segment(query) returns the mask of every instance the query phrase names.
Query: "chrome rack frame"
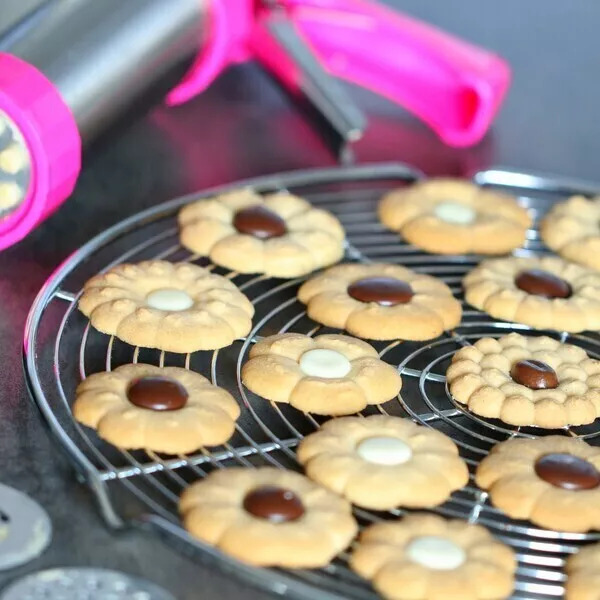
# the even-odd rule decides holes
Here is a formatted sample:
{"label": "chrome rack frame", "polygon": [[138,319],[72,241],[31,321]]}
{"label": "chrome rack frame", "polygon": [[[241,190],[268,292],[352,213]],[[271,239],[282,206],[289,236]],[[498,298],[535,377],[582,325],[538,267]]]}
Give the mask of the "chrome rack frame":
{"label": "chrome rack frame", "polygon": [[[105,521],[114,528],[133,524],[150,529],[178,548],[262,588],[294,598],[314,598],[316,588],[323,600],[375,598],[373,590],[347,567],[347,553],[342,553],[328,567],[310,572],[251,568],[192,538],[182,529],[177,512],[178,495],[189,482],[228,465],[298,468],[294,452],[295,444],[323,421],[318,417],[265,401],[248,392],[241,383],[240,371],[251,344],[262,336],[291,330],[312,335],[329,330],[312,322],[294,296],[301,279],[275,280],[225,271],[191,255],[179,245],[175,215],[185,203],[243,184],[261,193],[288,189],[335,213],[347,231],[346,260],[393,262],[442,278],[464,304],[460,280],[482,257],[428,255],[400,241],[397,235],[384,229],[376,218],[376,202],[384,191],[422,179],[423,173],[402,164],[381,164],[294,172],[257,178],[173,200],[127,219],[94,238],[68,258],[50,277],[32,305],[24,334],[24,364],[29,389],[51,431],[84,482],[93,490]],[[83,282],[94,274],[122,262],[148,259],[193,260],[227,276],[247,294],[257,308],[254,326],[248,337],[220,350],[183,355],[130,347],[114,338],[97,333],[76,309]],[[160,456],[153,452],[131,452],[114,448],[74,421],[70,410],[76,384],[87,374],[137,360],[196,369],[235,394],[243,410],[233,438],[223,446],[192,455]],[[382,358],[398,367],[406,384],[397,399],[363,412],[400,415],[445,432],[455,440],[471,471],[495,443],[514,436],[534,437],[545,433],[536,428],[514,427],[471,414],[449,396],[443,373],[454,351],[484,335],[496,336],[529,329],[522,325],[497,321],[465,304],[461,326],[428,343],[392,342],[375,344]],[[471,483],[434,512],[483,524],[499,538],[513,546],[520,560],[514,598],[524,600],[562,597],[564,559],[583,544],[600,539],[600,534],[567,534],[535,528],[528,523],[511,520],[489,504],[487,494]],[[600,193],[598,184],[497,168],[475,173],[474,182],[514,192],[537,219],[556,201],[567,195]],[[600,357],[600,335],[592,333],[545,332],[555,337],[584,347],[591,356]],[[593,445],[600,442],[600,426],[594,424],[551,432],[584,438]],[[398,509],[385,514],[355,509],[360,526],[385,518],[395,518],[405,512]],[[534,225],[518,255],[546,252]]]}

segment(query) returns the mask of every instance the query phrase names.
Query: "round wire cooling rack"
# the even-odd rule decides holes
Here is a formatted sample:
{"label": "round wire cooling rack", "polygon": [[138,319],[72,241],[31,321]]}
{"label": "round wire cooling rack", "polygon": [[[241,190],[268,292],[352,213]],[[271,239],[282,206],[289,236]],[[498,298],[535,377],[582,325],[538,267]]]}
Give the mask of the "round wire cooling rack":
{"label": "round wire cooling rack", "polygon": [[[178,496],[188,484],[214,470],[236,465],[251,468],[262,465],[299,469],[294,450],[301,438],[318,427],[323,418],[263,400],[243,388],[240,373],[252,344],[262,337],[287,330],[311,335],[334,331],[312,322],[295,296],[300,280],[277,280],[228,272],[191,255],[178,244],[176,213],[183,204],[228,189],[221,188],[169,202],[130,218],[99,235],[65,261],[42,288],[31,309],[24,337],[24,359],[29,388],[49,427],[81,477],[93,490],[103,517],[113,528],[131,524],[147,527],[183,551],[272,592],[298,598],[349,599],[377,598],[370,586],[349,569],[345,552],[324,569],[293,571],[251,568],[190,537],[181,527],[177,511]],[[388,164],[294,172],[239,182],[261,193],[287,189],[336,214],[347,231],[346,261],[399,263],[444,280],[463,303],[463,319],[459,327],[428,343],[390,342],[375,344],[382,358],[400,369],[405,384],[399,397],[360,414],[382,413],[407,417],[448,434],[455,441],[472,472],[494,444],[514,436],[533,437],[549,433],[581,437],[589,443],[600,444],[600,426],[592,425],[546,432],[533,428],[515,427],[474,415],[450,398],[443,375],[455,350],[479,338],[529,329],[523,325],[496,321],[464,304],[460,281],[478,261],[478,257],[429,255],[399,241],[397,235],[382,228],[374,211],[382,193],[423,177],[418,171],[402,165]],[[76,308],[83,283],[93,275],[119,263],[153,258],[200,263],[232,279],[252,301],[256,310],[253,329],[247,337],[221,350],[183,355],[132,347],[94,330]],[[70,411],[76,385],[88,374],[129,362],[182,366],[202,373],[237,397],[243,411],[232,440],[222,446],[190,455],[165,456],[152,452],[118,450],[75,422]],[[527,600],[562,597],[564,560],[582,545],[600,539],[600,534],[567,534],[536,528],[527,522],[511,520],[489,504],[487,493],[476,488],[472,481],[434,511],[441,515],[482,524],[515,549],[519,562],[514,598]],[[475,174],[475,182],[511,190],[538,219],[557,199],[573,193],[598,193],[598,185],[496,169]],[[543,332],[582,347],[592,356],[600,359],[600,336],[591,333],[576,335],[558,332]],[[354,509],[361,526],[402,515],[404,511],[375,512]],[[535,228],[517,255],[545,252]]]}

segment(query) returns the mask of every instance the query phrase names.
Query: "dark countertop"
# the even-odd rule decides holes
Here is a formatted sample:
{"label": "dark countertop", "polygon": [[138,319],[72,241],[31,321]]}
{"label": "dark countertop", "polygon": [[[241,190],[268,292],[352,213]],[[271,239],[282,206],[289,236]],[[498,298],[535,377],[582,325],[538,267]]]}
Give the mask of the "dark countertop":
{"label": "dark countertop", "polygon": [[[249,597],[258,600],[268,597],[193,563],[151,537],[138,531],[110,532],[102,522],[88,490],[76,482],[71,468],[57,451],[26,392],[21,365],[21,337],[28,308],[44,280],[67,255],[102,230],[129,215],[183,193],[253,175],[298,168],[333,164],[334,158],[311,127],[265,74],[252,64],[229,71],[205,95],[172,111],[160,108],[130,124],[116,128],[89,151],[76,193],[61,210],[20,244],[0,254],[0,381],[0,447],[3,457],[0,481],[28,492],[46,507],[56,528],[51,546],[40,558],[20,568],[0,574],[0,588],[25,573],[50,566],[77,565],[111,567],[147,577],[166,587],[180,599]],[[597,170],[600,142],[595,126],[600,97],[600,85],[596,77],[598,52],[596,42],[600,5],[589,2],[561,2],[557,0],[507,0],[499,4],[467,0],[448,6],[435,0],[396,0],[389,3],[499,52],[511,62],[515,73],[513,87],[492,131],[478,147],[459,151],[444,147],[425,127],[397,108],[359,89],[352,92],[371,117],[371,130],[357,148],[359,161],[399,160],[411,163],[432,174],[466,174],[491,165],[505,165],[600,180]]]}

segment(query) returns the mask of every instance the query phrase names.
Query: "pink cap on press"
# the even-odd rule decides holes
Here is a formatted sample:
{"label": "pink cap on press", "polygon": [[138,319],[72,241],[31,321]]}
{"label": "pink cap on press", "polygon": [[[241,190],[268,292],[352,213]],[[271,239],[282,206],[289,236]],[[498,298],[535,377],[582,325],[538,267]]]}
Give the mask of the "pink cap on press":
{"label": "pink cap on press", "polygon": [[28,190],[22,203],[14,212],[4,218],[0,218],[0,250],[24,238],[41,220],[50,215],[73,191],[81,165],[81,140],[73,115],[52,83],[36,68],[13,55],[0,53],[0,109],[10,118],[25,140],[30,157],[31,172]]}

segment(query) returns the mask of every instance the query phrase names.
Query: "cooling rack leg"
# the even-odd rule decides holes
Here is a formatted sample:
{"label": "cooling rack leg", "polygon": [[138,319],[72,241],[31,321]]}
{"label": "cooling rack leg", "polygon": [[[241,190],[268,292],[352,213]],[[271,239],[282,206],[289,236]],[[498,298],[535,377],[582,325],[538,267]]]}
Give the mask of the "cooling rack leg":
{"label": "cooling rack leg", "polygon": [[102,515],[107,524],[112,528],[117,529],[123,528],[126,525],[116,512],[111,502],[106,483],[93,476],[88,478],[87,482],[93,492]]}

